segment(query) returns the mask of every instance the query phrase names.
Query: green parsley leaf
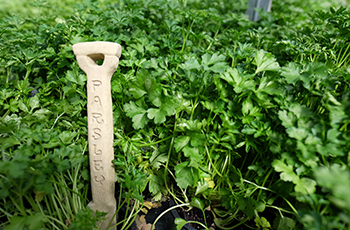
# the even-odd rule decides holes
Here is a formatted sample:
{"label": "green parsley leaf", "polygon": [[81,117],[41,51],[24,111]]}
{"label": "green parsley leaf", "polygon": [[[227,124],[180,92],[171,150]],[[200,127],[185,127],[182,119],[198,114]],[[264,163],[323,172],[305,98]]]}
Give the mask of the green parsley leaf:
{"label": "green parsley leaf", "polygon": [[194,148],[187,146],[185,146],[182,150],[185,156],[190,158],[191,160],[192,161],[199,162],[203,159],[203,155],[199,154],[199,152],[198,148]]}
{"label": "green parsley leaf", "polygon": [[187,221],[181,218],[176,218],[175,220],[176,230],[182,230],[183,228],[187,223]]}
{"label": "green parsley leaf", "polygon": [[295,225],[296,224],[294,220],[288,217],[282,216],[283,217],[278,216],[275,220],[273,225],[273,229],[280,230],[290,230],[294,229]]}
{"label": "green parsley leaf", "polygon": [[212,71],[216,73],[221,73],[225,71],[228,66],[228,65],[225,61],[226,57],[223,55],[219,55],[216,53],[215,53],[212,55],[205,53],[206,54],[202,55],[202,66],[203,66],[205,71]]}
{"label": "green parsley leaf", "polygon": [[192,186],[194,182],[194,175],[192,167],[190,167],[188,166],[188,162],[183,162],[175,166],[175,173],[176,177],[175,180],[180,188],[186,189],[188,186]]}
{"label": "green parsley leaf", "polygon": [[299,180],[298,181],[295,186],[295,191],[305,195],[312,194],[316,191],[316,181],[313,180],[309,178],[304,177]]}
{"label": "green parsley leaf", "polygon": [[188,60],[183,64],[180,67],[185,70],[190,70],[195,69],[199,70],[201,66],[197,60],[193,57],[192,58]]}
{"label": "green parsley leaf", "polygon": [[163,180],[159,176],[152,174],[149,177],[149,191],[154,195],[156,195],[159,191],[160,193],[163,184],[164,184]]}
{"label": "green parsley leaf", "polygon": [[136,129],[140,129],[144,127],[147,123],[147,119],[146,114],[147,111],[143,108],[136,105],[135,102],[131,101],[130,103],[126,103],[124,106],[124,109],[128,117],[132,118],[133,123],[133,127]]}
{"label": "green parsley leaf", "polygon": [[174,144],[175,150],[178,152],[180,152],[189,142],[191,138],[188,136],[180,136],[176,138]]}
{"label": "green parsley leaf", "polygon": [[275,159],[272,163],[272,165],[277,172],[281,172],[280,176],[282,180],[286,181],[290,181],[294,183],[298,183],[299,179],[299,178],[294,171],[292,165],[287,165],[283,162],[277,159]]}
{"label": "green parsley leaf", "polygon": [[170,97],[166,97],[161,103],[160,107],[158,109],[154,108],[151,108],[147,110],[147,117],[150,119],[154,119],[155,124],[159,124],[165,122],[166,120],[166,116],[171,116],[175,114],[176,113],[176,109],[181,105],[177,99],[175,98]]}
{"label": "green parsley leaf", "polygon": [[295,83],[300,77],[300,66],[295,63],[291,63],[293,62],[289,63],[287,64],[289,65],[282,67],[282,70],[281,75],[285,77],[288,84]]}
{"label": "green parsley leaf", "polygon": [[255,73],[256,74],[263,71],[278,71],[280,68],[279,64],[277,63],[275,58],[274,57],[271,53],[265,53],[264,50],[259,50],[255,55],[255,57],[253,61],[253,64],[257,66]]}

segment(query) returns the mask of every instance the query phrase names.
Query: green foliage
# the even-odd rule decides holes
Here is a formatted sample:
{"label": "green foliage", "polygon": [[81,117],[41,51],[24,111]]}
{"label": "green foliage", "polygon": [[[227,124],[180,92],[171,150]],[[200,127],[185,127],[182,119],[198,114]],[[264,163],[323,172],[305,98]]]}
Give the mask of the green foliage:
{"label": "green foliage", "polygon": [[77,230],[81,229],[92,230],[97,228],[97,226],[96,222],[102,220],[105,214],[98,211],[97,211],[95,215],[94,213],[91,209],[87,208],[85,209],[81,209],[76,215],[76,219],[72,222],[70,224],[68,229],[71,230]]}
{"label": "green foliage", "polygon": [[[79,3],[58,18],[50,15],[54,6],[38,1],[35,9],[43,10],[41,15],[25,16],[7,14],[0,20],[0,143],[1,149],[0,174],[1,224],[7,228],[94,229],[96,220],[102,216],[93,217],[91,210],[86,209],[88,185],[87,132],[85,74],[78,67],[71,46],[79,42],[102,40],[116,42],[122,45],[123,49],[119,68],[112,78],[112,85],[116,181],[118,185],[118,208],[135,198],[135,211],[147,189],[155,199],[170,195],[180,202],[189,202],[203,211],[209,204],[215,214],[215,224],[222,228],[232,228],[244,225],[261,229],[344,229],[349,227],[349,122],[349,10],[343,7],[314,12],[321,5],[320,1],[274,1],[272,13],[262,13],[260,22],[250,22],[245,14],[247,1],[193,1],[139,0],[110,2],[106,0]],[[127,215],[118,225],[125,230],[133,218]],[[187,222],[177,218],[176,222],[178,230]],[[328,6],[336,6],[336,2],[327,2]],[[67,0],[67,7],[74,3]],[[35,87],[39,94],[32,93]]]}

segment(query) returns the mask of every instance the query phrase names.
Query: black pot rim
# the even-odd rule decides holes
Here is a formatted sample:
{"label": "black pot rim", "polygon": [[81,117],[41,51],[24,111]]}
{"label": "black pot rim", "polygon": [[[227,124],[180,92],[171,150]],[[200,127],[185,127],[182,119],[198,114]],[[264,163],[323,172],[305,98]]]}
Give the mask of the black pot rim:
{"label": "black pot rim", "polygon": [[[183,230],[197,230],[196,228],[187,223],[187,225],[186,223],[182,229]],[[180,218],[182,219],[176,210],[177,209],[173,209],[172,211],[171,209],[171,212],[174,218],[174,222],[176,218]],[[174,200],[172,199],[170,199],[169,203],[169,207],[173,207],[175,204]]]}

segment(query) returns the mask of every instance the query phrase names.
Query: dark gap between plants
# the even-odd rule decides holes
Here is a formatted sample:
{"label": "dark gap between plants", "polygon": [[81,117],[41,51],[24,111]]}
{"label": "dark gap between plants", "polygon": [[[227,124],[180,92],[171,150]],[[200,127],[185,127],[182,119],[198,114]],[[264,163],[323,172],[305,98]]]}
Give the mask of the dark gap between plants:
{"label": "dark gap between plants", "polygon": [[[205,225],[205,221],[203,217],[203,214],[201,210],[197,208],[192,208],[191,210],[187,211],[187,210],[180,207],[172,211],[174,218],[181,218],[187,221],[197,221]],[[211,211],[207,210],[205,210],[205,216],[207,223],[207,227],[213,229],[217,229],[215,226],[214,221],[214,217]],[[203,229],[203,227],[197,224],[189,223],[182,228],[182,230],[190,230]],[[172,206],[174,205],[174,201],[170,199],[170,205]]]}

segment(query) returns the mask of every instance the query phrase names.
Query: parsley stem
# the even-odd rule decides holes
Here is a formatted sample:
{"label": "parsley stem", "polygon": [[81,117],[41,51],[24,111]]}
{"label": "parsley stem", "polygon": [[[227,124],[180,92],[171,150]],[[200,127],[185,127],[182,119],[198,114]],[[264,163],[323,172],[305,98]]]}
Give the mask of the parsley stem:
{"label": "parsley stem", "polygon": [[[264,187],[266,182],[270,175],[273,171],[273,168],[271,168],[265,177],[263,182],[262,185]],[[262,190],[259,190],[258,197],[257,195],[257,199],[258,201],[262,192]]]}
{"label": "parsley stem", "polygon": [[234,229],[243,224],[251,218],[248,217],[246,218],[242,221],[241,221],[237,224],[231,227],[225,227],[223,226],[218,223],[215,224],[221,229],[226,230],[230,230]]}
{"label": "parsley stem", "polygon": [[53,126],[52,124],[51,130],[52,130],[60,117],[66,113],[64,112],[63,112],[59,115],[58,115],[54,122]]}
{"label": "parsley stem", "polygon": [[213,145],[210,151],[209,153],[209,151],[206,144],[205,143],[205,147],[210,163],[210,164],[213,168],[216,173],[221,177],[222,177],[222,175],[218,170],[215,165],[212,161],[212,160],[211,156],[210,156],[213,150],[215,149],[216,145],[216,144]]}
{"label": "parsley stem", "polygon": [[157,141],[156,142],[142,143],[143,144],[138,143],[134,143],[135,146],[140,147],[146,147],[155,145],[163,142],[174,137],[175,136],[169,136],[165,138]]}
{"label": "parsley stem", "polygon": [[[187,221],[187,223],[192,223],[197,224],[201,226],[205,229],[208,229],[207,226],[206,222],[205,224],[204,224],[200,222],[196,221]],[[204,220],[206,221],[205,217]]]}
{"label": "parsley stem", "polygon": [[195,20],[194,18],[190,26],[188,27],[187,32],[185,36],[183,34],[184,38],[183,44],[182,47],[181,52],[182,54],[184,50],[186,45],[186,42],[190,33],[192,27],[195,21]]}
{"label": "parsley stem", "polygon": [[[174,199],[179,201],[181,203],[185,203],[177,197],[171,190],[168,190],[168,192],[172,195]],[[168,171],[172,176],[175,180],[175,177],[173,173],[172,173],[170,169],[168,169]],[[185,195],[186,200],[188,200],[188,199]]]}
{"label": "parsley stem", "polygon": [[53,205],[54,208],[59,219],[59,220],[63,222],[63,217],[62,219],[61,211],[58,207],[57,202],[56,204],[56,199],[54,194],[51,194],[49,195],[50,199],[48,206],[51,205]]}
{"label": "parsley stem", "polygon": [[64,224],[66,223],[62,222],[59,220],[55,218],[48,215],[45,215],[45,216],[53,227],[55,227],[57,230],[61,230],[62,228],[60,228],[57,226],[51,221],[49,220],[52,220],[60,224],[63,228],[63,229],[68,229],[68,227]]}
{"label": "parsley stem", "polygon": [[25,194],[24,196],[26,199],[30,204],[31,205],[35,212],[39,212],[39,209],[37,205],[33,199],[31,195],[30,197],[28,194]]}
{"label": "parsley stem", "polygon": [[13,215],[7,212],[3,209],[2,209],[0,205],[0,211],[6,215],[8,219],[12,218]]}
{"label": "parsley stem", "polygon": [[268,188],[260,186],[252,182],[245,179],[242,180],[245,182],[251,184],[255,186],[260,189],[262,189],[268,191],[269,191],[278,195],[283,199],[284,199],[286,203],[290,206],[294,213],[298,216],[298,212],[297,211],[291,203],[284,197],[280,195],[276,192]]}
{"label": "parsley stem", "polygon": [[[165,186],[167,191],[169,191],[169,193],[171,193],[167,183],[167,177],[168,167],[170,159],[170,158],[174,144],[175,135],[176,131],[175,133],[177,127],[177,123],[178,113],[176,113],[175,116],[175,120],[173,132],[174,136],[171,137],[171,140],[168,153],[168,158],[166,162],[165,169],[163,177]],[[173,194],[172,195],[175,197]]]}
{"label": "parsley stem", "polygon": [[[135,220],[137,216],[137,213],[143,208],[143,204],[142,204],[137,211],[136,209],[140,204],[141,203],[137,200],[136,200],[132,209],[131,215],[128,216],[128,218],[126,218],[126,222],[124,222],[129,224],[125,227],[127,228],[122,228],[121,230],[125,229],[129,229],[130,228],[132,224]],[[136,210],[135,212],[136,213],[132,213],[135,211],[134,210]]]}
{"label": "parsley stem", "polygon": [[11,196],[9,196],[9,197],[14,205],[15,205],[18,210],[21,214],[22,216],[26,216],[25,207],[24,209],[23,200],[21,196],[19,196],[19,198],[20,204],[17,203],[15,199]]}
{"label": "parsley stem", "polygon": [[188,206],[190,206],[190,203],[185,203],[183,204],[179,204],[171,207],[162,212],[155,220],[152,225],[151,230],[154,230],[155,225],[159,219],[163,216],[168,212],[179,207]]}
{"label": "parsley stem", "polygon": [[266,204],[266,207],[273,208],[279,211],[282,217],[284,216],[282,215],[281,211],[287,213],[292,214],[296,214],[294,212],[286,210],[282,208],[272,205],[270,205]]}

